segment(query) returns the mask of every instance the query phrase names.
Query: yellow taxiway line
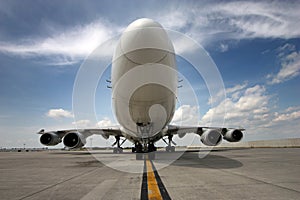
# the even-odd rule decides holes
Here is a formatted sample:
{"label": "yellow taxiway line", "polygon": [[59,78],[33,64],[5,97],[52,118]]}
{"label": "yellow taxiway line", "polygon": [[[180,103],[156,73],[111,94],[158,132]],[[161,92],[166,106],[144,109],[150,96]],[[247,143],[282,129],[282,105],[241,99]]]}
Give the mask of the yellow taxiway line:
{"label": "yellow taxiway line", "polygon": [[147,173],[148,197],[149,200],[163,200],[163,199],[160,192],[158,185],[151,162],[149,159],[146,159]]}

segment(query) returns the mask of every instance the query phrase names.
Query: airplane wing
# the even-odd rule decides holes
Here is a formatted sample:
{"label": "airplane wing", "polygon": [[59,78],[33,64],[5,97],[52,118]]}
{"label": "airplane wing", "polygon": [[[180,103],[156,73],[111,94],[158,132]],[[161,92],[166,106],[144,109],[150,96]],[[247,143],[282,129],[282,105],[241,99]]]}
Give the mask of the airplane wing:
{"label": "airplane wing", "polygon": [[45,132],[45,130],[44,129],[40,130],[37,134],[41,134],[40,141],[43,145],[50,146],[56,145],[60,143],[63,138],[64,145],[70,148],[79,148],[85,145],[86,143],[86,138],[94,134],[99,135],[100,135],[106,139],[108,139],[110,135],[111,136],[119,137],[123,136],[122,131],[121,133],[120,127],[116,126],[115,127],[111,127],[96,129],[71,129],[67,130],[51,131]]}
{"label": "airplane wing", "polygon": [[242,128],[233,128],[215,127],[195,126],[185,126],[169,125],[167,128],[167,135],[175,135],[177,134],[180,138],[184,137],[187,133],[193,133],[198,134],[201,138],[202,143],[209,146],[215,146],[219,144],[221,142],[222,138],[230,142],[237,142],[241,140],[243,136],[242,130],[243,131],[246,129]]}

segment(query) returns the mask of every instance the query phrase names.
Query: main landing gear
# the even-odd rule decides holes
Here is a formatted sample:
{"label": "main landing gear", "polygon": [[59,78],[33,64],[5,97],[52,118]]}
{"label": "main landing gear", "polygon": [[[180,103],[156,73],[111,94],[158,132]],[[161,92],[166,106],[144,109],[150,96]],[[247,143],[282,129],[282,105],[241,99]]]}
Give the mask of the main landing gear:
{"label": "main landing gear", "polygon": [[166,152],[175,152],[175,146],[167,146],[166,148]]}
{"label": "main landing gear", "polygon": [[172,144],[176,145],[176,143],[172,140],[173,136],[174,135],[168,135],[168,143],[164,138],[163,140],[168,146],[166,148],[166,152],[175,152],[175,146],[172,146]]}
{"label": "main landing gear", "polygon": [[116,146],[118,147],[113,148],[113,153],[118,154],[119,153],[123,153],[123,148],[121,146],[126,140],[126,139],[121,142],[123,143],[120,143],[120,136],[115,136],[116,141],[114,142],[112,146],[118,145]]}

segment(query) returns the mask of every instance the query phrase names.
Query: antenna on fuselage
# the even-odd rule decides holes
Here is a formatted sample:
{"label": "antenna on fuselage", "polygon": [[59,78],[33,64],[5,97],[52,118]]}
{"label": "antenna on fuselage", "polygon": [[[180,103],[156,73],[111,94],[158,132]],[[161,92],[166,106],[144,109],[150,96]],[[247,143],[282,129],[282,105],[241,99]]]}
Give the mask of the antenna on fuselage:
{"label": "antenna on fuselage", "polygon": [[[179,79],[178,82],[179,83],[183,82],[183,79]],[[182,85],[178,85],[177,88],[182,88],[183,86]]]}
{"label": "antenna on fuselage", "polygon": [[111,78],[107,79],[106,78],[106,82],[110,84],[111,85],[107,85],[107,88],[111,89],[112,88],[111,83]]}

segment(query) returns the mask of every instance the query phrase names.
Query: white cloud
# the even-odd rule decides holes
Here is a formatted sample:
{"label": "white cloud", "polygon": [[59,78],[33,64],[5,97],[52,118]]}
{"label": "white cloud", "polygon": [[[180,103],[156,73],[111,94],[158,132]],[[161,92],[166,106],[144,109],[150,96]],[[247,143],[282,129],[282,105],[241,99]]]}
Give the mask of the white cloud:
{"label": "white cloud", "polygon": [[219,48],[221,52],[224,52],[228,51],[229,47],[229,46],[230,45],[226,44],[221,43]]}
{"label": "white cloud", "polygon": [[170,13],[166,14],[158,20],[164,27],[173,30],[177,30],[185,26],[186,26],[188,20],[187,15],[187,13],[184,13],[179,10],[178,10]]}
{"label": "white cloud", "polygon": [[197,106],[183,105],[179,107],[175,112],[171,123],[173,124],[182,125],[197,125],[199,120],[199,110]]}
{"label": "white cloud", "polygon": [[[0,51],[9,54],[18,55],[27,57],[48,56],[52,57],[52,62],[49,62],[49,64],[58,65],[67,65],[75,63],[82,59],[88,55],[99,45],[108,40],[120,32],[121,28],[109,23],[104,21],[99,20],[82,26],[76,26],[68,30],[60,31],[53,31],[54,28],[47,28],[52,31],[50,31],[50,36],[43,38],[39,38],[25,39],[17,41],[11,42],[0,42]],[[105,51],[101,52],[104,56],[111,56],[113,52],[113,46],[109,44],[109,48],[105,48]]]}
{"label": "white cloud", "polygon": [[248,83],[246,82],[242,83],[244,84],[238,84],[230,88],[225,89],[225,93],[224,91],[219,91],[214,97],[210,97],[207,104],[212,105],[217,102],[223,100],[220,98],[224,97],[224,93],[227,96],[231,96],[234,100],[238,99],[241,94],[241,90],[243,90],[246,86],[247,88]]}
{"label": "white cloud", "polygon": [[280,57],[284,56],[285,52],[292,52],[296,50],[296,49],[295,45],[294,45],[287,43],[281,46],[276,49],[279,53],[279,57]]}
{"label": "white cloud", "polygon": [[244,84],[238,84],[233,87],[229,88],[226,89],[226,93],[229,94],[234,93],[243,89],[246,87],[247,87],[247,82],[242,83]]}
{"label": "white cloud", "polygon": [[[251,140],[274,138],[299,137],[299,133],[294,131],[299,129],[300,108],[299,106],[289,107],[283,111],[275,111],[276,107],[272,106],[271,96],[268,95],[265,87],[261,85],[256,85],[252,87],[246,87],[234,86],[231,91],[235,91],[236,88],[240,94],[237,99],[233,98],[234,93],[229,94],[225,100],[215,107],[208,110],[201,120],[201,125],[206,126],[206,125],[232,127],[241,127],[246,128],[245,137]],[[214,124],[214,122],[222,122],[223,117],[225,117],[225,124]],[[222,115],[224,108],[226,108],[226,114]],[[214,121],[210,120],[214,117]],[[240,90],[237,88],[243,88]]]}
{"label": "white cloud", "polygon": [[236,102],[236,106],[239,110],[244,111],[255,111],[255,109],[260,108],[268,104],[269,97],[265,95],[264,96],[265,90],[266,89],[262,86],[258,85],[255,86],[250,88],[247,88],[242,97]]}
{"label": "white cloud", "polygon": [[[286,3],[282,1],[262,2],[255,1],[251,2],[240,1],[236,2],[231,2],[205,3],[197,4],[187,3],[179,7],[171,4],[167,9],[157,9],[148,13],[148,17],[153,18],[159,22],[166,28],[183,32],[203,45],[210,44],[215,41],[222,41],[227,39],[236,40],[254,38],[295,38],[300,36],[300,12],[300,4],[293,2]],[[82,25],[78,25],[70,29],[65,30],[55,27],[46,27],[49,32],[48,36],[36,38],[20,38],[19,40],[7,42],[0,41],[0,51],[9,54],[25,56],[59,56],[60,61],[52,63],[59,65],[67,65],[76,62],[85,57],[100,44],[109,39],[113,36],[120,33],[124,27],[107,21],[102,19],[98,19],[90,23]],[[109,45],[101,54],[112,56],[112,45]],[[225,52],[229,48],[228,44],[221,43],[221,50]]]}
{"label": "white cloud", "polygon": [[258,37],[263,38],[273,37],[286,38],[292,38],[300,36],[299,19],[298,21],[300,15],[298,11],[300,7],[298,3],[291,3],[287,4],[284,2],[279,1],[267,2],[246,2],[240,1],[238,2],[232,2],[220,4],[216,5],[215,11],[218,17],[224,20],[228,17],[228,23],[231,27],[235,27],[241,32],[240,37],[247,37],[254,38]]}
{"label": "white cloud", "polygon": [[[237,128],[241,127],[246,128],[245,139],[255,140],[273,138],[299,137],[299,133],[294,131],[299,129],[300,107],[296,106],[289,107],[283,110],[279,109],[275,102],[272,101],[272,96],[268,94],[265,85],[260,85],[248,86],[247,82],[242,84],[239,84],[227,89],[227,98],[220,103],[210,109],[202,116],[199,124],[203,126],[221,126]],[[191,110],[191,106],[185,105],[176,110],[173,121],[179,121],[183,112],[194,113],[190,115],[198,116],[198,113],[188,112]],[[186,125],[186,121],[183,121],[182,125]],[[224,113],[224,109],[226,109],[225,115]]]}
{"label": "white cloud", "polygon": [[290,112],[300,110],[300,106],[290,106],[292,107],[288,107],[285,111],[286,112]]}
{"label": "white cloud", "polygon": [[[46,65],[55,66],[64,66],[71,65],[75,64],[79,62],[79,57],[78,59],[76,58],[72,58],[64,56],[50,56],[52,57],[48,59],[44,59],[42,62],[42,64]],[[41,64],[41,61],[40,62]]]}
{"label": "white cloud", "polygon": [[[218,105],[208,110],[206,114],[202,117],[201,122],[203,125],[212,123],[217,122],[222,122],[225,118],[225,123],[231,126],[245,125],[256,123],[261,124],[262,115],[269,113],[269,108],[267,107],[269,102],[270,97],[266,93],[265,87],[258,85],[251,87],[246,88],[245,89],[246,85],[238,85],[230,89],[230,92],[233,92],[244,89],[241,92],[241,96],[232,98],[230,95],[223,101]],[[215,126],[223,124],[221,124],[211,124]],[[224,110],[226,111],[224,115]],[[263,117],[266,118],[266,115]]]}
{"label": "white cloud", "polygon": [[293,2],[288,3],[280,1],[260,1],[246,1],[230,2],[204,3],[196,5],[187,3],[185,6],[178,7],[174,6],[169,8],[173,11],[168,10],[164,11],[159,11],[160,14],[158,19],[165,27],[185,32],[191,37],[195,39],[203,45],[211,43],[213,41],[230,39],[235,40],[257,38],[296,38],[300,36],[300,14],[298,11],[300,8],[300,4]]}
{"label": "white cloud", "polygon": [[[175,52],[178,54],[180,54],[184,52],[189,52],[187,53],[193,52],[197,49],[199,48],[198,45],[193,42],[185,36],[180,34],[174,34],[174,32],[171,32],[170,38],[173,44]],[[182,36],[183,37],[178,37],[178,36]]]}
{"label": "white cloud", "polygon": [[77,128],[85,128],[89,127],[91,123],[90,120],[79,120],[71,123],[74,125],[76,125]]}
{"label": "white cloud", "polygon": [[284,121],[292,120],[300,118],[300,110],[292,112],[291,112],[280,114],[276,113],[275,116],[276,116],[274,120],[273,121],[273,122]]}
{"label": "white cloud", "polygon": [[271,84],[276,84],[284,82],[293,78],[299,75],[300,73],[300,52],[296,51],[295,50],[295,45],[286,44],[278,48],[279,53],[278,56],[280,57],[281,61],[281,68],[277,74],[269,74],[267,75],[267,79],[269,79],[268,83]]}
{"label": "white cloud", "polygon": [[113,121],[107,117],[105,117],[97,123],[97,126],[101,128],[102,127],[107,127],[115,125],[115,123],[113,123]]}
{"label": "white cloud", "polygon": [[51,118],[72,118],[73,116],[73,114],[69,111],[65,110],[61,108],[57,109],[50,109],[47,113],[46,115]]}
{"label": "white cloud", "polygon": [[298,134],[296,130],[300,129],[299,128],[300,108],[299,106],[294,106],[296,107],[290,107],[282,111],[270,113],[270,115],[268,123],[265,124],[265,127],[273,131],[271,132],[276,132],[279,134],[285,134],[294,135],[294,136]]}

